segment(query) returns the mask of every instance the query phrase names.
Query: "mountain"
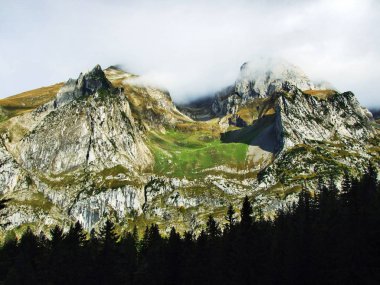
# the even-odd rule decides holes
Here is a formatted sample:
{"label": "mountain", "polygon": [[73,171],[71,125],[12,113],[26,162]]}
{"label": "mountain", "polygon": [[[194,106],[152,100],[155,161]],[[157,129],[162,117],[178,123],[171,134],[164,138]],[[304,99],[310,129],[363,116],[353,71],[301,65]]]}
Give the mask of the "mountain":
{"label": "mountain", "polygon": [[217,219],[222,220],[229,204],[239,205],[243,196],[254,197],[256,209],[260,208],[268,216],[273,215],[276,210],[296,199],[296,194],[305,184],[314,190],[319,179],[334,180],[339,188],[342,173],[346,170],[357,176],[365,169],[370,161],[378,168],[380,164],[378,127],[366,109],[362,108],[352,92],[339,93],[328,83],[314,83],[298,68],[286,62],[269,60],[262,63],[251,62],[243,64],[240,75],[234,84],[211,97],[185,106],[176,106],[166,90],[135,83],[136,75],[124,71],[117,67],[110,67],[104,70],[98,65],[90,71],[64,83],[31,91],[0,100],[1,123],[0,160],[0,189],[2,197],[12,199],[5,213],[5,229],[19,231],[30,225],[37,231],[45,230],[57,223],[66,226],[78,219],[87,230],[95,229],[109,216],[121,227],[130,229],[136,224],[141,231],[150,223],[155,222],[166,232],[174,225],[180,231],[189,230],[199,231],[210,213]]}

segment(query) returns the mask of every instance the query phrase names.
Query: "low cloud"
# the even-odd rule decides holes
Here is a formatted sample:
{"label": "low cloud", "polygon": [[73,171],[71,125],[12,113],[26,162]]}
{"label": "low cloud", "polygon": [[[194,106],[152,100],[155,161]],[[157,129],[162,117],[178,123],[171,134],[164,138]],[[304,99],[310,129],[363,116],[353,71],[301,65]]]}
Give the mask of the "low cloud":
{"label": "low cloud", "polygon": [[235,81],[242,63],[258,56],[283,58],[302,68],[312,80],[328,80],[341,91],[353,90],[365,106],[380,106],[380,97],[377,93],[377,84],[380,80],[380,29],[380,6],[378,1],[363,0],[359,1],[350,0],[284,1],[229,1],[117,1],[49,1],[45,0],[27,1],[0,0],[1,7],[0,14],[0,77],[2,82],[0,96],[5,97],[29,89],[65,80],[91,68],[98,63],[104,68],[114,64],[120,64],[128,71],[142,75],[143,80],[152,82],[169,90],[175,101],[182,102],[214,92]]}

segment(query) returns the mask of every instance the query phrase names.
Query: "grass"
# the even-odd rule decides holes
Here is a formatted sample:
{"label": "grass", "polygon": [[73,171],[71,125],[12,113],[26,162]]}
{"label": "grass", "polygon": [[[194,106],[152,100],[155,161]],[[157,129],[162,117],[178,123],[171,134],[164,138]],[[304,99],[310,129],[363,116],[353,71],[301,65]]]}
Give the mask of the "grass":
{"label": "grass", "polygon": [[30,198],[23,200],[18,200],[12,199],[10,203],[16,205],[25,205],[30,206],[34,209],[40,209],[44,211],[45,212],[49,212],[53,206],[53,203],[46,199],[44,195],[41,193],[33,193]]}
{"label": "grass", "polygon": [[0,100],[0,104],[1,110],[0,115],[0,119],[4,119],[16,116],[21,114],[32,110],[54,99],[57,93],[64,83],[58,83],[47,87],[43,87],[25,92]]}
{"label": "grass", "polygon": [[51,187],[56,188],[60,188],[80,183],[83,178],[84,174],[80,172],[79,171],[79,175],[76,175],[73,173],[68,172],[70,173],[61,173],[58,175],[50,174],[50,176],[46,176],[42,174],[38,175],[40,180],[44,183],[45,183]]}
{"label": "grass", "polygon": [[321,100],[325,100],[338,93],[334,90],[304,90],[303,93],[317,98]]}
{"label": "grass", "polygon": [[[141,186],[141,182],[140,182],[134,177],[130,177],[130,174],[128,169],[121,165],[117,165],[117,166],[110,168],[105,169],[95,175],[100,178],[101,178],[95,185],[97,188],[102,189],[113,189],[129,185],[137,188]],[[120,179],[114,176],[116,176],[120,174],[124,174],[125,178]],[[108,177],[109,179],[106,178]]]}
{"label": "grass", "polygon": [[194,178],[198,177],[203,170],[222,165],[227,165],[231,167],[240,168],[244,167],[248,145],[241,143],[237,143],[223,144],[220,140],[215,138],[207,132],[193,132],[191,133],[174,130],[170,130],[165,134],[159,134],[154,132],[150,132],[149,145],[155,157],[155,172],[164,175],[175,177],[183,177]]}

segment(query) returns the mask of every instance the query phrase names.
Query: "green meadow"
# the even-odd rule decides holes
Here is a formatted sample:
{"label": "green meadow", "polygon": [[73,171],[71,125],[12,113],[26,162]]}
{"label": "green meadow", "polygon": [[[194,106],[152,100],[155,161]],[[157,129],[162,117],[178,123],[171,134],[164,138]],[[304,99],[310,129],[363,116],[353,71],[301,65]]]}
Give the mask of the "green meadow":
{"label": "green meadow", "polygon": [[165,134],[153,132],[150,134],[149,143],[155,158],[155,173],[175,177],[182,177],[195,178],[201,176],[203,170],[222,165],[226,165],[235,168],[244,168],[246,160],[246,153],[249,145],[242,143],[222,143],[219,138],[214,137],[204,131],[188,132],[183,132],[176,130],[168,130]]}

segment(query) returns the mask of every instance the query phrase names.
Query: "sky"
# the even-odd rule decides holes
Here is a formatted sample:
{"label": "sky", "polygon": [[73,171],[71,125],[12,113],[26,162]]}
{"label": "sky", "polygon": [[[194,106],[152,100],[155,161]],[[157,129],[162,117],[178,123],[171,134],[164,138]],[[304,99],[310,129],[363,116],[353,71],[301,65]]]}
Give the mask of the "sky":
{"label": "sky", "polygon": [[370,107],[380,107],[379,84],[380,78],[380,0],[283,0],[220,1],[142,0],[138,1],[120,0],[32,0],[0,0],[0,98],[6,97],[28,90],[78,77],[80,72],[87,71],[99,63],[103,68],[118,64],[128,71],[140,75],[146,81],[169,90],[174,100],[182,103],[198,97],[208,95],[234,83],[239,73],[240,66],[245,62],[260,56],[282,58],[300,67],[313,80],[328,80],[340,91],[352,90],[363,105]]}

